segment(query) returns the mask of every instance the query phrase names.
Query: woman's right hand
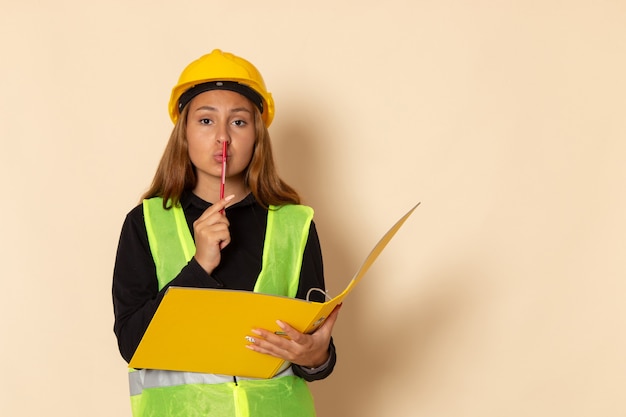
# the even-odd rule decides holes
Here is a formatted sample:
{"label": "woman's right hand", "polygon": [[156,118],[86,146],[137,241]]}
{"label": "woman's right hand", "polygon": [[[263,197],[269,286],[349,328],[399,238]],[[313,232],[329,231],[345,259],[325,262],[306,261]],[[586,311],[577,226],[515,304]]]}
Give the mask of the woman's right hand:
{"label": "woman's right hand", "polygon": [[196,249],[195,258],[199,265],[209,274],[219,265],[221,258],[221,250],[230,243],[229,223],[223,211],[227,205],[235,196],[231,195],[220,200],[207,209],[193,224]]}

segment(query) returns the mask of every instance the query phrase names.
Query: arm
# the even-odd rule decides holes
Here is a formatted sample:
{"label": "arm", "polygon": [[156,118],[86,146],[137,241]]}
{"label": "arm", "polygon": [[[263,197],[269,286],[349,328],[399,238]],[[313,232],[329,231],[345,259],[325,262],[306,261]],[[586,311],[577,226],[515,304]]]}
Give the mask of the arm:
{"label": "arm", "polygon": [[156,275],[156,270],[148,242],[147,234],[143,218],[143,206],[138,206],[128,214],[122,228],[114,269],[112,291],[115,319],[114,330],[117,337],[119,350],[123,358],[128,362],[132,357],[163,297],[169,286],[219,288],[224,285],[206,272],[193,258],[168,285],[159,291]]}

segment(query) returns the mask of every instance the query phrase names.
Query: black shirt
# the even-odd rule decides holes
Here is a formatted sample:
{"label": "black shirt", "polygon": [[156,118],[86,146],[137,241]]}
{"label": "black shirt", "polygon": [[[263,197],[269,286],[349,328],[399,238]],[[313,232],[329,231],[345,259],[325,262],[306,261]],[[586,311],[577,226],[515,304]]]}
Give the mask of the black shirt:
{"label": "black shirt", "polygon": [[[151,254],[141,204],[136,207],[127,215],[122,228],[113,275],[113,301],[115,317],[114,331],[117,337],[119,349],[124,359],[129,362],[169,286],[231,289],[252,291],[261,268],[267,218],[267,210],[261,207],[250,194],[243,200],[229,207],[225,211],[230,223],[231,243],[222,250],[220,265],[209,275],[193,258],[168,285],[159,291],[155,265]],[[315,226],[312,221],[303,258],[297,298],[305,299],[310,288],[325,289],[321,251]],[[193,223],[211,205],[191,192],[185,192],[181,197],[181,205],[193,237]],[[331,373],[335,360],[334,347],[331,340],[329,366],[318,374],[305,373],[297,366],[293,366],[294,373],[310,381],[323,378]],[[313,291],[308,299],[313,301],[324,302],[323,294]]]}

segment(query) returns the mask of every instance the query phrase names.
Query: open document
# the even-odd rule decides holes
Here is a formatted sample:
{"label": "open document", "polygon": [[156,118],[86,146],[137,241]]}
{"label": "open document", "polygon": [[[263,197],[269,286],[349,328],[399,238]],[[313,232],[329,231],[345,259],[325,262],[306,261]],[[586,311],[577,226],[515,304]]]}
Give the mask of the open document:
{"label": "open document", "polygon": [[133,368],[140,368],[209,373],[261,378],[271,378],[284,366],[284,360],[258,353],[246,348],[246,337],[254,327],[277,332],[281,331],[275,320],[282,320],[303,333],[313,333],[352,290],[362,278],[391,239],[417,207],[419,202],[403,216],[389,229],[372,250],[344,291],[339,295],[324,303],[244,291],[194,288],[170,287],[165,295],[129,365]]}

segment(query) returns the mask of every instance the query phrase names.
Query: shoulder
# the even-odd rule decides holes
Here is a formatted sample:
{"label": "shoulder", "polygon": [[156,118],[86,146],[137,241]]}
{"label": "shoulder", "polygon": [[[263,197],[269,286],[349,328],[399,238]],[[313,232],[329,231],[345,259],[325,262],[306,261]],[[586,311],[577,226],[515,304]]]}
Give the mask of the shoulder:
{"label": "shoulder", "polygon": [[155,197],[144,200],[127,213],[125,221],[125,226],[134,228],[145,229],[145,218],[148,213],[152,213],[158,211],[163,208],[163,199],[160,197]]}
{"label": "shoulder", "polygon": [[144,213],[143,204],[138,204],[127,213],[124,222],[123,229],[127,230],[131,229],[133,230],[140,229],[144,228]]}
{"label": "shoulder", "polygon": [[147,243],[147,234],[144,219],[143,204],[139,204],[127,213],[121,229],[120,240],[119,244],[120,248],[132,248],[137,247],[138,241],[141,244]]}
{"label": "shoulder", "polygon": [[296,204],[286,204],[288,205],[275,206],[271,205],[269,209],[271,211],[306,215],[312,218],[314,213],[314,211],[312,207],[306,205]]}
{"label": "shoulder", "polygon": [[143,222],[143,211],[144,211],[143,207],[143,203],[136,205],[133,209],[128,212],[126,216],[127,221],[130,220],[142,220]]}

